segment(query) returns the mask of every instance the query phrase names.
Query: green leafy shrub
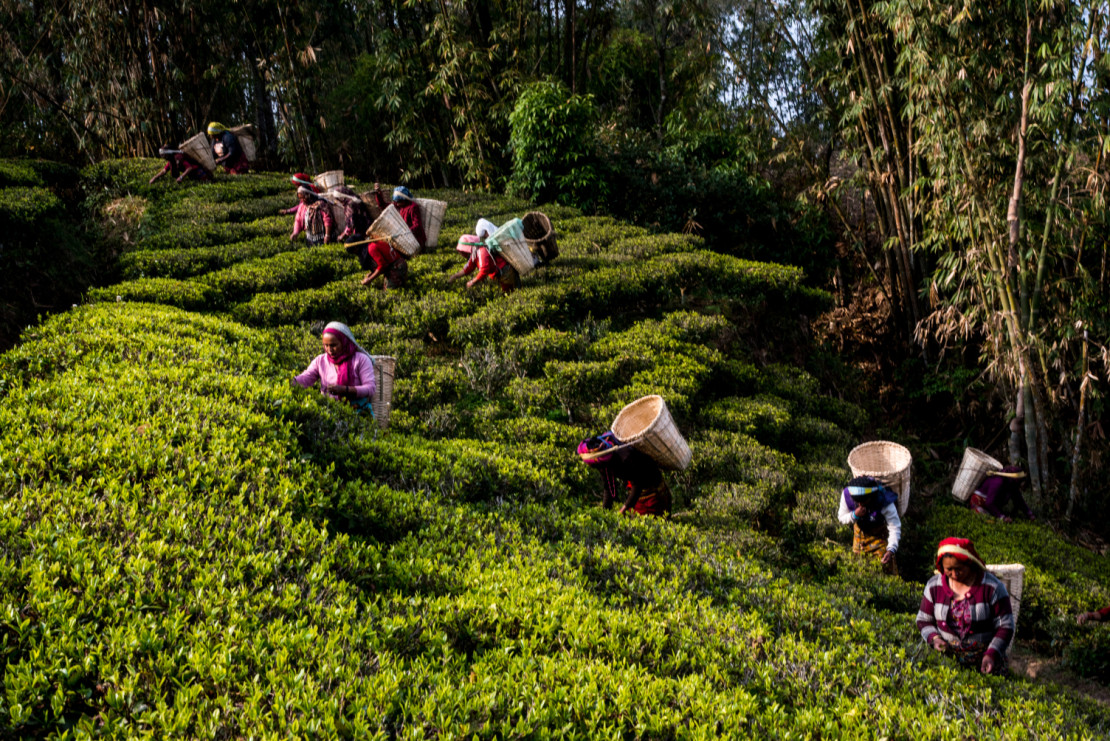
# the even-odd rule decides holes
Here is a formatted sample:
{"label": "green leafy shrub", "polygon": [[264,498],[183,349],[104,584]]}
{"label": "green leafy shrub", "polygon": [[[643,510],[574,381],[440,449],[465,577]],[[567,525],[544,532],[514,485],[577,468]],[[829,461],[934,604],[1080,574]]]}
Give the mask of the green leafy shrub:
{"label": "green leafy shrub", "polygon": [[89,291],[88,297],[90,301],[98,302],[113,301],[128,301],[154,303],[194,310],[213,310],[221,308],[224,304],[223,298],[217,289],[211,286],[196,282],[166,278],[141,278],[102,288],[95,288]]}
{"label": "green leafy shrub", "polygon": [[[0,723],[14,737],[91,736],[405,738],[441,737],[696,738],[964,738],[1102,738],[1110,726],[1110,714],[1053,684],[982,677],[925,650],[912,623],[922,583],[881,577],[873,561],[852,556],[834,510],[860,409],[825,397],[816,379],[777,361],[789,342],[762,345],[760,332],[780,333],[774,316],[822,305],[823,296],[799,288],[799,271],[708,255],[697,241],[668,237],[657,246],[617,224],[584,220],[567,238],[566,260],[540,269],[511,297],[442,284],[459,259],[446,250],[414,259],[409,287],[387,293],[358,286],[356,271],[313,251],[249,254],[271,237],[211,245],[183,260],[193,280],[146,279],[119,284],[161,302],[210,301],[227,315],[115,299],[118,286],[97,289],[102,300],[33,326],[0,361]],[[1023,560],[1031,568],[1018,636],[1078,658],[1096,656],[1069,614],[1080,601],[1106,598],[1101,560],[1067,548],[1043,549],[1048,533],[1038,526],[977,532],[965,509],[925,505],[921,498],[899,559],[911,577],[927,567],[934,534],[971,533],[991,560]],[[678,506],[670,521],[622,516],[595,506],[601,480],[573,454],[577,441],[607,425],[620,402],[647,391],[663,391],[693,449],[690,469],[664,473]],[[398,358],[391,426],[385,432],[346,405],[288,383],[320,350],[320,331],[332,318],[347,322],[366,349]],[[193,209],[200,224],[268,218],[253,201],[287,197],[286,178],[270,174],[189,187],[143,189],[148,169],[105,164],[105,186],[145,193],[144,227],[164,236]],[[489,194],[443,193],[458,234],[479,215],[511,213],[522,203]],[[134,253],[153,260],[141,234]]]}
{"label": "green leafy shrub", "polygon": [[596,115],[590,96],[572,95],[561,82],[533,82],[522,91],[509,118],[511,129],[509,144],[513,157],[513,167],[508,190],[531,200],[554,200],[564,203],[591,204],[603,201],[605,187],[593,162],[592,125]]}

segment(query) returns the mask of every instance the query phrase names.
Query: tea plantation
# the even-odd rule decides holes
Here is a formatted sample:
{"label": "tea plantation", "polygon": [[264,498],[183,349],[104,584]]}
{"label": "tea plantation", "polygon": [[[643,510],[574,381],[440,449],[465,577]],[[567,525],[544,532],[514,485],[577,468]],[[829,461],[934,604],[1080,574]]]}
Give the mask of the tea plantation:
{"label": "tea plantation", "polygon": [[[923,584],[888,577],[850,555],[850,534],[834,520],[848,450],[873,429],[863,410],[839,400],[795,363],[805,350],[806,325],[830,302],[792,267],[748,262],[706,251],[693,236],[663,235],[556,206],[544,207],[559,231],[561,256],[512,295],[444,280],[462,261],[450,246],[482,215],[499,222],[531,209],[506,197],[454,192],[421,193],[450,203],[439,250],[412,260],[409,285],[388,293],[359,286],[360,269],[339,247],[290,243],[291,218],[276,215],[294,199],[285,175],[256,174],[199,185],[145,184],[157,162],[104,162],[81,173],[91,219],[126,198],[135,215],[111,284],[90,290],[86,302],[28,329],[0,363],[0,737],[27,738],[898,738],[1106,738],[1110,711],[1049,682],[979,677],[926,652],[912,624]],[[900,558],[906,573],[925,575],[937,539],[954,534],[974,537],[988,561],[1025,563],[1029,571],[1018,636],[1028,647],[1060,653],[1079,671],[1105,677],[1107,627],[1075,629],[1070,614],[1110,603],[1110,573],[1102,558],[1064,543],[1042,524],[995,525],[950,504],[911,508]],[[669,475],[678,510],[671,521],[623,517],[597,507],[598,480],[571,452],[580,438],[605,429],[622,405],[646,393],[662,393],[694,450],[691,469]],[[383,433],[342,405],[288,383],[319,350],[319,330],[330,319],[346,321],[369,351],[398,358],[391,428]],[[6,239],[32,239],[15,228]]]}

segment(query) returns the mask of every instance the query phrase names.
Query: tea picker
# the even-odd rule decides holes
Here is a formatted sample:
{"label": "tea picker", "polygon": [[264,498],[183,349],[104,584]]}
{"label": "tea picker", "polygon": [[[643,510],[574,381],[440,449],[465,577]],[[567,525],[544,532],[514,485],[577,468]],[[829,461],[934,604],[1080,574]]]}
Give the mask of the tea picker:
{"label": "tea picker", "polygon": [[614,421],[611,430],[582,441],[576,451],[583,462],[597,469],[603,483],[602,504],[608,509],[618,497],[622,482],[627,492],[619,512],[646,515],[669,516],[672,506],[672,496],[662,474],[662,468],[682,470],[689,465],[691,458],[690,449],[676,426],[661,396],[653,395],[640,398],[623,408]]}
{"label": "tea picker", "polygon": [[306,243],[311,246],[333,242],[335,233],[335,224],[331,209],[331,204],[308,187],[302,185],[296,190],[300,201],[296,214],[290,241],[294,241],[301,232],[305,233]]}
{"label": "tea picker", "polygon": [[477,272],[465,285],[470,289],[484,279],[495,280],[505,295],[520,287],[520,275],[499,250],[492,253],[487,242],[489,236],[498,231],[498,227],[487,219],[480,218],[475,227],[475,234],[463,235],[457,243],[456,251],[468,257],[467,261],[461,269],[449,277],[446,281],[451,282],[461,277]]}
{"label": "tea picker", "polygon": [[179,184],[187,179],[199,181],[206,181],[212,179],[211,171],[214,167],[214,161],[210,153],[207,159],[209,164],[207,166],[192,155],[179,148],[167,145],[159,149],[159,156],[166,160],[163,168],[149,179],[148,184],[152,184],[168,173],[172,175]]}
{"label": "tea picker", "polygon": [[[383,290],[404,286],[408,272],[408,259],[415,256],[425,247],[427,239],[424,229],[419,206],[406,186],[399,186],[393,190],[392,203],[386,204],[380,184],[376,183],[372,193],[381,212],[367,230],[366,240],[347,243],[346,250],[357,255],[365,268],[372,263],[374,267],[360,282],[367,287],[379,276],[384,276]],[[365,254],[355,250],[365,245]]]}
{"label": "tea picker", "polygon": [[897,508],[897,494],[877,480],[866,476],[860,476],[852,479],[842,492],[838,513],[840,523],[853,526],[853,552],[878,557],[882,564],[884,573],[898,575],[896,555],[900,543],[901,523]]}
{"label": "tea picker", "polygon": [[222,165],[229,174],[246,174],[250,168],[250,161],[235,132],[218,122],[210,122],[207,127],[207,134],[212,140],[214,145],[219,144],[222,150],[216,160],[216,164]]}
{"label": "tea picker", "polygon": [[1016,618],[1010,593],[1002,579],[995,575],[978,554],[972,541],[966,538],[950,537],[939,541],[935,562],[936,572],[927,582],[916,619],[916,624],[925,643],[939,652],[953,655],[962,666],[987,674],[1005,674],[1007,654],[1015,632]]}
{"label": "tea picker", "polygon": [[297,385],[307,388],[319,382],[321,393],[336,399],[345,400],[357,409],[372,412],[371,402],[376,390],[376,381],[372,357],[357,342],[349,327],[342,323],[333,321],[327,324],[322,333],[321,341],[324,352],[314,358],[306,370],[293,379]]}

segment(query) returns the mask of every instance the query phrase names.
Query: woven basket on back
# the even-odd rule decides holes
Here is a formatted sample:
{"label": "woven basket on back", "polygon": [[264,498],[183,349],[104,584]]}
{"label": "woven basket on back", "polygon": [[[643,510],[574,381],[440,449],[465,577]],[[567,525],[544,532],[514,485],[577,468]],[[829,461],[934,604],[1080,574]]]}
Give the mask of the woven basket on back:
{"label": "woven basket on back", "polygon": [[250,124],[244,124],[239,126],[228,129],[235,135],[249,162],[253,163],[256,159],[257,151],[256,143],[252,134],[253,126]]}
{"label": "woven basket on back", "polygon": [[341,199],[333,197],[325,197],[331,205],[331,211],[333,219],[335,223],[334,229],[335,231],[333,236],[337,237],[346,228],[346,214],[344,204]]}
{"label": "woven basket on back", "polygon": [[379,206],[373,191],[366,191],[359,194],[359,198],[367,207],[370,213],[372,219],[377,219],[380,215],[383,209]]}
{"label": "woven basket on back", "polygon": [[408,257],[413,257],[419,252],[420,244],[394,205],[390,204],[379,215],[372,224],[367,233],[367,237],[371,239],[388,241],[399,251]]}
{"label": "woven basket on back", "polygon": [[374,366],[376,386],[374,395],[371,401],[375,418],[382,430],[388,427],[395,374],[396,358],[389,356],[376,356],[371,356]]}
{"label": "woven basket on back", "polygon": [[625,406],[616,417],[611,428],[614,435],[623,442],[632,444],[636,449],[649,455],[663,468],[682,470],[689,466],[691,459],[690,448],[677,427],[662,397],[657,395],[649,395],[641,398]]}
{"label": "woven basket on back", "polygon": [[314,181],[319,188],[324,192],[330,191],[334,187],[345,184],[344,177],[344,172],[341,170],[334,170],[318,174],[314,177]]}
{"label": "woven basket on back", "polygon": [[969,447],[965,449],[962,461],[952,488],[952,494],[954,498],[962,502],[967,502],[989,471],[999,471],[1004,467],[998,460],[977,449]]}
{"label": "woven basket on back", "polygon": [[497,229],[493,234],[488,236],[486,242],[491,251],[498,251],[508,261],[521,277],[525,276],[535,268],[535,261],[523,235],[523,228],[521,219],[512,219]]}
{"label": "woven basket on back", "polygon": [[558,256],[558,250],[555,232],[547,216],[543,212],[534,211],[526,214],[522,219],[523,230],[525,238],[532,252],[539,256],[544,262],[548,262]]}
{"label": "woven basket on back", "polygon": [[438,239],[443,223],[447,206],[446,202],[429,199],[414,199],[419,207],[426,238],[425,250],[431,250],[437,246]]}
{"label": "woven basket on back", "polygon": [[[1004,583],[1009,593],[1015,628],[1014,637],[1016,638],[1017,623],[1021,605],[1024,581],[1025,567],[1021,564],[987,564],[986,569]],[[1009,646],[1013,646],[1013,638]]]}
{"label": "woven basket on back", "polygon": [[898,495],[898,513],[903,516],[908,507],[911,485],[911,472],[912,456],[907,448],[897,443],[886,441],[875,441],[862,444],[856,447],[849,453],[848,463],[854,477],[867,476],[881,481]]}
{"label": "woven basket on back", "polygon": [[216,165],[211,144],[206,134],[202,132],[195,135],[179,145],[179,149],[201,165],[210,174],[214,173]]}

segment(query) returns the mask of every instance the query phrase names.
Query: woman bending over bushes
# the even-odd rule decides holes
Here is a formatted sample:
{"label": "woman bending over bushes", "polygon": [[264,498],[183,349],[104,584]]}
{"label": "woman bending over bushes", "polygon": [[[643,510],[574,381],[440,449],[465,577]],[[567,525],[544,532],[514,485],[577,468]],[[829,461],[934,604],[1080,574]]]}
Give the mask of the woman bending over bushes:
{"label": "woman bending over bushes", "polygon": [[337,399],[345,399],[360,411],[371,410],[371,401],[376,389],[373,361],[369,355],[355,340],[352,332],[344,323],[330,321],[322,332],[323,353],[314,358],[306,370],[294,378],[294,382],[306,389],[319,381],[322,393]]}
{"label": "woman bending over bushes", "polygon": [[669,516],[672,506],[672,497],[658,465],[650,456],[630,446],[623,446],[610,430],[601,435],[585,439],[578,445],[577,452],[587,464],[592,466],[599,472],[604,488],[602,498],[604,507],[608,509],[618,497],[622,481],[627,493],[619,512],[646,515]]}
{"label": "woman bending over bushes", "polygon": [[900,541],[901,524],[897,509],[897,494],[875,479],[868,477],[856,477],[843,490],[838,513],[838,520],[843,524],[853,524],[853,552],[880,558],[884,573],[898,575],[896,556]]}
{"label": "woman bending over bushes", "polygon": [[466,287],[470,288],[486,278],[497,281],[503,293],[508,294],[520,287],[521,281],[518,273],[501,254],[492,255],[484,242],[487,237],[497,231],[497,226],[488,220],[481,217],[476,225],[474,235],[463,235],[455,247],[458,252],[469,258],[462,268],[447,279],[450,283],[477,270],[477,274],[466,283]]}
{"label": "woman bending over bushes", "polygon": [[335,226],[329,202],[325,200],[312,190],[305,186],[300,186],[297,191],[299,200],[290,241],[294,241],[303,230],[305,234],[306,243],[313,246],[334,241],[334,234]]}

